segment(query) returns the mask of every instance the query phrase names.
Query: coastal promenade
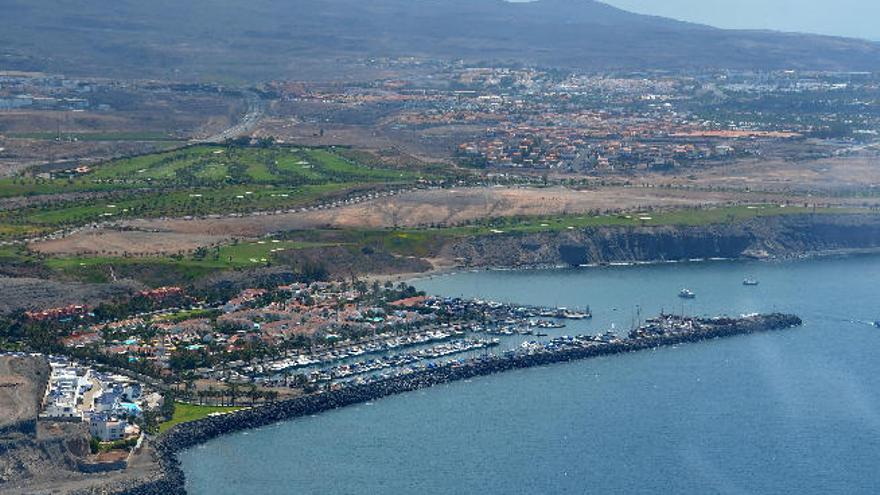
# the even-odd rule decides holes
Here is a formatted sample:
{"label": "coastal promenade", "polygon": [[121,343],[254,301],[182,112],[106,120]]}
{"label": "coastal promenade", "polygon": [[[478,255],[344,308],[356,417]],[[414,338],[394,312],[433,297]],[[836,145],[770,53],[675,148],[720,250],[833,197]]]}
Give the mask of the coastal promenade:
{"label": "coastal promenade", "polygon": [[178,452],[225,434],[260,427],[280,421],[316,414],[321,412],[446,383],[513,370],[578,360],[592,357],[623,353],[744,334],[781,330],[799,326],[803,323],[798,316],[775,313],[734,318],[691,318],[663,315],[632,331],[627,337],[621,338],[608,334],[594,337],[584,336],[557,339],[547,344],[537,344],[498,355],[485,355],[467,360],[451,361],[435,367],[340,388],[224,415],[211,417],[176,426],[152,442],[162,473],[158,478],[142,480],[138,483],[104,487],[101,491],[84,493],[153,494],[185,494],[185,480],[177,456]]}

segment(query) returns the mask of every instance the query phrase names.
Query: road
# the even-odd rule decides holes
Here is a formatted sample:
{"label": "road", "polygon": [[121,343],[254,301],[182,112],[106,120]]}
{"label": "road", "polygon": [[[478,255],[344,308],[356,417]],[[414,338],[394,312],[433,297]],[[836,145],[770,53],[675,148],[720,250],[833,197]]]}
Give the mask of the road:
{"label": "road", "polygon": [[248,108],[246,113],[237,124],[219,133],[203,139],[192,140],[192,144],[217,144],[222,143],[229,139],[234,139],[248,133],[253,129],[263,116],[265,111],[265,102],[255,93],[248,91],[244,93]]}

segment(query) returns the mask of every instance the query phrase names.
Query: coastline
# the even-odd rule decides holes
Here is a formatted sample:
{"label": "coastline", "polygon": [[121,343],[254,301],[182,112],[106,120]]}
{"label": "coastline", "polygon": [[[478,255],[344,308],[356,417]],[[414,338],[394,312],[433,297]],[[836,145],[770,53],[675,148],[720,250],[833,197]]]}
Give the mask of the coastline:
{"label": "coastline", "polygon": [[435,368],[287,400],[175,426],[150,443],[156,455],[161,474],[154,478],[80,493],[87,494],[105,493],[139,495],[185,494],[185,478],[177,453],[223,435],[378,399],[442,384],[514,370],[586,359],[593,357],[634,352],[686,343],[693,343],[719,338],[788,329],[802,325],[801,319],[795,315],[771,314],[732,319],[712,320],[699,320],[707,325],[688,332],[666,335],[652,335],[608,341],[600,345],[586,345],[563,348],[547,352],[510,354],[487,356],[461,363],[446,364]]}
{"label": "coastline", "polygon": [[606,226],[551,232],[517,233],[490,235],[452,240],[425,259],[431,265],[427,270],[407,273],[367,275],[369,280],[403,282],[464,271],[483,270],[519,270],[641,265],[717,260],[746,260],[779,261],[880,253],[880,216],[872,214],[802,215],[754,218],[746,221],[700,225],[668,225],[632,227]]}
{"label": "coastline", "polygon": [[821,250],[789,256],[774,256],[764,257],[742,256],[730,258],[724,257],[681,259],[615,262],[591,263],[575,266],[560,264],[538,264],[503,266],[484,266],[446,265],[423,272],[403,273],[405,274],[368,276],[364,279],[382,281],[391,280],[395,282],[413,282],[468,272],[473,273],[492,271],[568,270],[581,270],[613,267],[618,268],[627,267],[718,262],[736,262],[753,261],[767,263],[772,263],[792,261],[805,261],[817,259],[828,259],[864,256],[880,255],[880,247],[850,248]]}

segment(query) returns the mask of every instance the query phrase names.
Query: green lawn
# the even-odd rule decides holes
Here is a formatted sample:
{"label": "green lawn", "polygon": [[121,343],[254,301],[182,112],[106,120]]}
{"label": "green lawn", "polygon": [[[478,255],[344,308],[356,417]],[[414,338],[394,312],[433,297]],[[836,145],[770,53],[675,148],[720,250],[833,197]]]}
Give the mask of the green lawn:
{"label": "green lawn", "polygon": [[[267,239],[255,241],[249,241],[224,245],[218,248],[208,249],[204,258],[196,259],[190,254],[179,259],[171,257],[157,256],[147,257],[89,256],[77,257],[58,257],[45,260],[46,265],[53,269],[64,270],[113,264],[121,265],[130,264],[172,264],[185,267],[199,267],[219,269],[247,267],[268,261],[277,253],[284,251],[320,247],[335,246],[339,243],[332,243]],[[6,251],[0,249],[0,258]]]}
{"label": "green lawn", "polygon": [[133,157],[113,160],[94,166],[92,172],[77,177],[56,179],[19,177],[0,180],[0,198],[84,192],[106,193],[100,198],[67,197],[50,202],[0,212],[0,238],[18,238],[97,221],[127,218],[177,217],[286,209],[315,203],[323,198],[372,185],[412,184],[422,176],[417,172],[377,168],[360,165],[329,150],[279,146],[265,148],[200,145]]}
{"label": "green lawn", "polygon": [[[193,254],[180,257],[162,256],[136,257],[110,256],[86,256],[49,258],[42,262],[48,267],[84,282],[104,283],[112,280],[110,266],[118,277],[131,276],[156,285],[163,285],[170,283],[190,282],[217,271],[268,265],[275,261],[274,257],[284,251],[340,245],[335,243],[289,240],[264,239],[224,245],[217,248],[209,248],[203,258],[194,258]],[[0,261],[4,252],[0,251]]]}
{"label": "green lawn", "polygon": [[98,166],[88,177],[94,180],[107,179],[125,179],[139,181],[146,181],[174,177],[176,170],[194,166],[198,161],[211,159],[214,150],[208,146],[195,146],[166,152],[156,153],[109,161]]}
{"label": "green lawn", "polygon": [[357,187],[357,183],[327,183],[315,185],[304,185],[296,187],[278,187],[271,185],[234,185],[200,189],[133,194],[117,199],[104,199],[54,204],[0,213],[0,234],[4,233],[2,229],[6,227],[14,234],[17,230],[28,231],[82,224],[94,221],[128,218],[147,218],[161,216],[180,217],[190,215],[203,215],[219,213],[241,213],[298,207],[314,203],[327,195],[340,194]]}
{"label": "green lawn", "polygon": [[86,177],[96,180],[107,180],[135,182],[164,182],[175,181],[230,182],[261,184],[322,184],[330,182],[413,180],[419,177],[415,173],[367,167],[355,164],[328,150],[287,147],[253,148],[201,145],[170,151],[110,161],[95,167],[94,172]]}
{"label": "green lawn", "polygon": [[289,250],[334,246],[334,243],[311,242],[270,239],[242,242],[238,244],[221,246],[219,250],[218,262],[239,266],[248,266],[269,261],[274,254]]}
{"label": "green lawn", "polygon": [[26,247],[18,245],[20,246],[0,246],[0,263],[5,262],[9,262],[13,263],[18,262],[32,262],[37,261],[37,259],[32,252],[28,251]]}
{"label": "green lawn", "polygon": [[6,178],[0,179],[0,198],[23,196],[30,196],[50,194],[59,194],[75,192],[95,192],[130,189],[134,185],[116,184],[97,182],[81,179],[58,179],[54,180],[21,177],[17,178]]}
{"label": "green lawn", "polygon": [[317,170],[328,177],[339,177],[345,180],[398,181],[419,178],[416,173],[376,168],[369,168],[358,166],[336,154],[323,150],[304,150],[305,154]]}
{"label": "green lawn", "polygon": [[740,222],[756,218],[788,215],[871,213],[871,210],[856,208],[820,208],[814,209],[795,206],[763,205],[738,206],[680,209],[651,212],[636,212],[614,215],[576,215],[536,218],[507,218],[493,219],[473,225],[446,229],[451,234],[477,235],[513,233],[548,232],[581,228],[609,226],[622,226],[626,227],[675,225],[680,226],[694,226]]}
{"label": "green lawn", "polygon": [[175,402],[175,409],[172,419],[160,424],[159,427],[160,434],[178,424],[194,421],[208,417],[211,413],[223,413],[235,411],[241,409],[241,407],[219,406],[212,406],[196,405],[178,402]]}

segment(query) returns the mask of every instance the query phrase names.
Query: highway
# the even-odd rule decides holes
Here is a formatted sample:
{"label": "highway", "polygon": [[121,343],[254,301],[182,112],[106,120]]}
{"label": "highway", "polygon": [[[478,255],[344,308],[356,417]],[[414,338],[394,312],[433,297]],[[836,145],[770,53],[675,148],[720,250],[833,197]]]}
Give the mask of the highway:
{"label": "highway", "polygon": [[191,144],[218,144],[223,143],[229,139],[234,139],[248,133],[253,129],[263,116],[265,111],[265,105],[262,99],[255,93],[246,90],[245,97],[248,106],[248,110],[238,123],[217,134],[201,139],[192,140]]}

